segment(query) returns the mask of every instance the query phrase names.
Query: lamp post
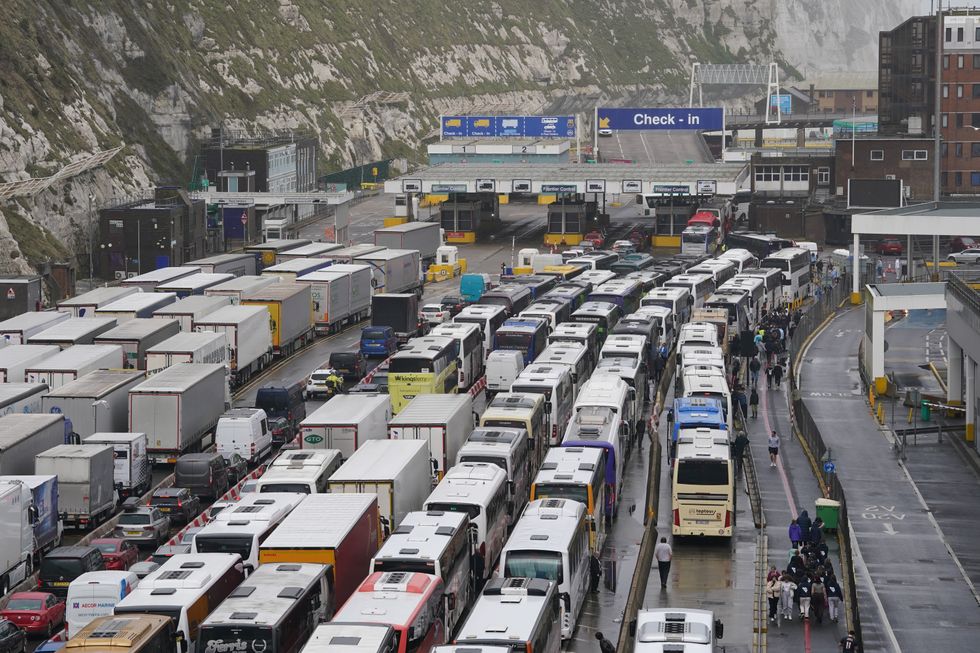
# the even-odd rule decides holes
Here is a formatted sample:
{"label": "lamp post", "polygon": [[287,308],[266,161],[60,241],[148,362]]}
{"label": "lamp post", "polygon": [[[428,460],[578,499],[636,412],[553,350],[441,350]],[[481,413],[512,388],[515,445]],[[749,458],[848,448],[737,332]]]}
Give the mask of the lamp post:
{"label": "lamp post", "polygon": [[90,279],[94,279],[94,255],[93,251],[94,247],[94,216],[92,210],[92,203],[94,196],[91,192],[88,196],[88,205],[89,225],[88,242],[89,264]]}

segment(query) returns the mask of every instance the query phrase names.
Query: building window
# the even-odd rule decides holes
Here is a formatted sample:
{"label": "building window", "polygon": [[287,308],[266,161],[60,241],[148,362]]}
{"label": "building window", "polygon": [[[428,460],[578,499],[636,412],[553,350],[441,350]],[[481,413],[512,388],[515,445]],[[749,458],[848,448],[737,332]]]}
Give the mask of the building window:
{"label": "building window", "polygon": [[971,151],[971,157],[976,158],[980,158],[980,143],[970,143]]}
{"label": "building window", "polygon": [[[928,150],[902,150],[902,160],[908,161],[909,160],[928,160]],[[957,156],[961,156],[962,152],[962,143],[956,143],[958,152]]]}
{"label": "building window", "polygon": [[949,85],[947,84],[943,84],[942,87],[942,97],[944,98],[948,98],[949,96]]}
{"label": "building window", "polygon": [[943,69],[949,69],[949,65],[950,63],[949,59],[949,55],[943,55]]}
{"label": "building window", "polygon": [[980,41],[980,27],[975,27],[975,41]]}
{"label": "building window", "polygon": [[880,161],[884,160],[884,151],[879,149],[871,149],[870,152],[870,160],[875,161]]}
{"label": "building window", "polygon": [[956,97],[959,98],[963,98],[964,96],[964,85],[960,84],[959,83],[956,87]]}
{"label": "building window", "polygon": [[971,125],[974,127],[980,128],[980,113],[971,113]]}
{"label": "building window", "polygon": [[816,180],[818,185],[830,185],[830,167],[820,167],[816,169]]}
{"label": "building window", "polygon": [[971,186],[980,186],[980,172],[973,171],[971,174]]}
{"label": "building window", "polygon": [[941,121],[942,128],[947,128],[948,126],[948,114],[942,114]]}
{"label": "building window", "polygon": [[941,157],[945,158],[946,157],[948,156],[948,144],[944,142],[941,145]]}
{"label": "building window", "polygon": [[955,123],[957,128],[962,128],[964,125],[964,114],[960,113],[956,113],[958,114],[955,114],[956,118]]}
{"label": "building window", "polygon": [[955,143],[955,145],[954,152],[956,157],[962,157],[963,153],[963,144],[961,143]]}
{"label": "building window", "polygon": [[786,182],[809,182],[809,168],[806,166],[785,166],[783,169],[783,180]]}
{"label": "building window", "polygon": [[866,93],[866,97],[869,98],[873,98],[874,96],[875,91],[873,90],[867,90]]}
{"label": "building window", "polygon": [[942,172],[941,175],[941,185],[945,187],[946,186],[948,185],[948,173],[946,172]]}
{"label": "building window", "polygon": [[945,30],[945,41],[949,43],[952,39],[952,28],[950,27],[946,27]]}
{"label": "building window", "polygon": [[777,166],[757,166],[755,169],[755,182],[776,182],[780,181],[780,168]]}
{"label": "building window", "polygon": [[[973,68],[976,69],[980,69],[980,54],[974,54],[973,57]],[[980,41],[980,37],[978,37],[977,41]]]}
{"label": "building window", "polygon": [[955,186],[958,187],[962,186],[962,172],[955,172],[954,183]]}
{"label": "building window", "polygon": [[963,69],[964,67],[965,58],[964,55],[957,55],[957,68],[959,69]]}
{"label": "building window", "polygon": [[964,38],[964,28],[962,27],[958,27],[957,30],[957,42],[963,42]]}

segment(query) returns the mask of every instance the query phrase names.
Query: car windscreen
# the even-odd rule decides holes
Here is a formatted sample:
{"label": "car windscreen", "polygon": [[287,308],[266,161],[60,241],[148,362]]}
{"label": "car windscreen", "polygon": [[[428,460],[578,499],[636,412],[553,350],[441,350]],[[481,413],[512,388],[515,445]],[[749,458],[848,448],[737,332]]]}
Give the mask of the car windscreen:
{"label": "car windscreen", "polygon": [[46,557],[42,559],[39,574],[42,579],[52,579],[56,580],[60,578],[69,579],[75,578],[85,572],[83,561],[79,558],[68,558]]}
{"label": "car windscreen", "polygon": [[118,520],[118,525],[147,525],[151,523],[151,516],[146,513],[123,513]]}

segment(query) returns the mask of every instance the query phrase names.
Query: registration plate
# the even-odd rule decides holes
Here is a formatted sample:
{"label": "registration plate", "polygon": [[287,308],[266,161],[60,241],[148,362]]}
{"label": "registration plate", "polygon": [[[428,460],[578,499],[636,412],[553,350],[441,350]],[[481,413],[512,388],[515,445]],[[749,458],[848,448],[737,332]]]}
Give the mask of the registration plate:
{"label": "registration plate", "polygon": [[694,523],[700,525],[706,525],[710,523],[710,520],[694,520]]}
{"label": "registration plate", "polygon": [[168,507],[161,506],[157,508],[163,513],[167,513],[171,512],[172,508]]}
{"label": "registration plate", "polygon": [[126,535],[129,536],[139,536],[143,533],[140,531],[125,531]]}
{"label": "registration plate", "polygon": [[60,582],[53,582],[50,584],[56,587],[66,587],[70,585],[70,582],[64,582],[58,581]]}

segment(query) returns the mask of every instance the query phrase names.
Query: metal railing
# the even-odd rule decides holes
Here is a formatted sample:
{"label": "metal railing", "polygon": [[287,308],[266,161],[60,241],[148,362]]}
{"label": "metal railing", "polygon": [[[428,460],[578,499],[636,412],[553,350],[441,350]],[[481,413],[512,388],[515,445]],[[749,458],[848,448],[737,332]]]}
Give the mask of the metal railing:
{"label": "metal railing", "polygon": [[790,365],[789,378],[791,394],[791,419],[795,433],[801,442],[824,497],[840,502],[837,532],[840,560],[839,579],[843,585],[845,597],[845,612],[848,626],[861,638],[861,623],[845,492],[839,479],[835,474],[823,472],[823,461],[830,459],[830,449],[826,444],[816,423],[801,396],[796,379],[796,369],[800,363],[799,355],[809,339],[825,321],[834,314],[839,306],[849,295],[849,283],[846,270],[836,285],[826,289],[820,298],[803,314],[790,339]]}

